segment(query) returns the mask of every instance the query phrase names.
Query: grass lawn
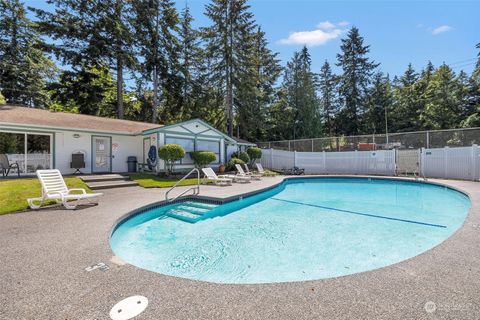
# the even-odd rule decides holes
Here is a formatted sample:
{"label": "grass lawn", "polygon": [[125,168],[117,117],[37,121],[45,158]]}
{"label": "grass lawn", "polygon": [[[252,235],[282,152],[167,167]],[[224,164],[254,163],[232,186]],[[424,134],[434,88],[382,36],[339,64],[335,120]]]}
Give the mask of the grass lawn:
{"label": "grass lawn", "polygon": [[[36,179],[24,179],[4,180],[0,180],[0,215],[12,212],[21,211],[28,208],[27,198],[37,197],[41,196],[41,186],[39,180],[35,178]],[[73,177],[65,178],[66,183],[69,188],[83,188],[88,192],[92,192],[79,178]]]}
{"label": "grass lawn", "polygon": [[[179,178],[166,178],[157,176],[153,174],[130,174],[130,178],[138,183],[141,187],[148,188],[154,188],[171,187],[175,185]],[[180,183],[181,186],[195,185],[197,182],[197,178],[187,178]]]}

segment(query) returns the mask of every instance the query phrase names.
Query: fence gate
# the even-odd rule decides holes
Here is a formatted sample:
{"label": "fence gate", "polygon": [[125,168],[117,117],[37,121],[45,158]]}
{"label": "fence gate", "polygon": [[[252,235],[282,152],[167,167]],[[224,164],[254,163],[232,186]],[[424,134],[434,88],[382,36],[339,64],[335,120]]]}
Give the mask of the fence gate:
{"label": "fence gate", "polygon": [[396,164],[397,168],[396,170],[397,175],[409,175],[411,174],[418,175],[420,168],[420,153],[419,149],[396,149]]}

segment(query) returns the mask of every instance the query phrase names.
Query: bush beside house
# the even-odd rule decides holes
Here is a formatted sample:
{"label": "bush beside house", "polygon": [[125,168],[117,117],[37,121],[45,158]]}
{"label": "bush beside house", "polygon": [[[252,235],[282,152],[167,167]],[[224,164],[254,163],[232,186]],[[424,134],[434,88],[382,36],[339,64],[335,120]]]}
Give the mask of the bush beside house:
{"label": "bush beside house", "polygon": [[158,152],[159,158],[163,160],[165,163],[165,167],[167,170],[166,174],[169,175],[174,172],[174,168],[175,162],[180,160],[181,159],[185,156],[185,151],[182,146],[181,146],[177,144],[166,144],[159,148]]}
{"label": "bush beside house", "polygon": [[193,151],[195,152],[190,152],[190,155],[194,163],[197,168],[202,168],[215,161],[216,159],[215,153],[214,153],[210,151]]}

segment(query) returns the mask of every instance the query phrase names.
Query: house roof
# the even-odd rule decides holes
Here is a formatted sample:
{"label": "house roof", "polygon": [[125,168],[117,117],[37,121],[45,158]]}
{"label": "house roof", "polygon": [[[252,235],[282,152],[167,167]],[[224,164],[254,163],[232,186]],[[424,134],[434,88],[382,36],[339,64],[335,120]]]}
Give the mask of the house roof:
{"label": "house roof", "polygon": [[162,125],[144,122],[107,118],[89,115],[49,111],[48,110],[9,105],[0,105],[0,124],[5,123],[41,127],[63,128],[96,131],[126,133],[133,134],[140,133],[146,130],[162,127]]}
{"label": "house roof", "polygon": [[247,141],[247,140],[242,139],[234,137],[231,137],[239,144],[248,145],[252,145],[252,146],[256,145],[255,143]]}

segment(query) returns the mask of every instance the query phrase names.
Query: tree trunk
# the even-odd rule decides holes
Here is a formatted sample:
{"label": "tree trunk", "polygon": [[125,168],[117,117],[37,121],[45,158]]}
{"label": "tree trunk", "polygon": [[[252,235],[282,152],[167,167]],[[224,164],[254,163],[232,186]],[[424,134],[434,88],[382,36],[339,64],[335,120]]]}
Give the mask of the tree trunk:
{"label": "tree trunk", "polygon": [[232,68],[232,63],[233,55],[232,57],[233,45],[233,21],[231,20],[232,10],[232,5],[229,0],[226,14],[227,16],[228,31],[227,40],[227,50],[226,69],[227,91],[226,95],[227,113],[227,130],[228,136],[233,137],[233,97]]}
{"label": "tree trunk", "polygon": [[152,123],[156,123],[157,122],[158,108],[158,81],[157,70],[156,66],[154,66],[153,71],[153,96],[152,115]]}
{"label": "tree trunk", "polygon": [[[117,33],[116,36],[117,37],[116,42],[116,47],[117,53],[116,51],[117,65],[117,116],[120,120],[124,118],[123,94],[123,66],[122,47],[122,43],[121,34]],[[116,0],[116,6],[115,10],[116,10],[117,19],[120,21],[122,17],[122,12],[123,8],[122,4],[122,0]]]}
{"label": "tree trunk", "polygon": [[119,119],[123,119],[124,117],[123,94],[123,62],[122,58],[119,53],[117,56],[117,116]]}

